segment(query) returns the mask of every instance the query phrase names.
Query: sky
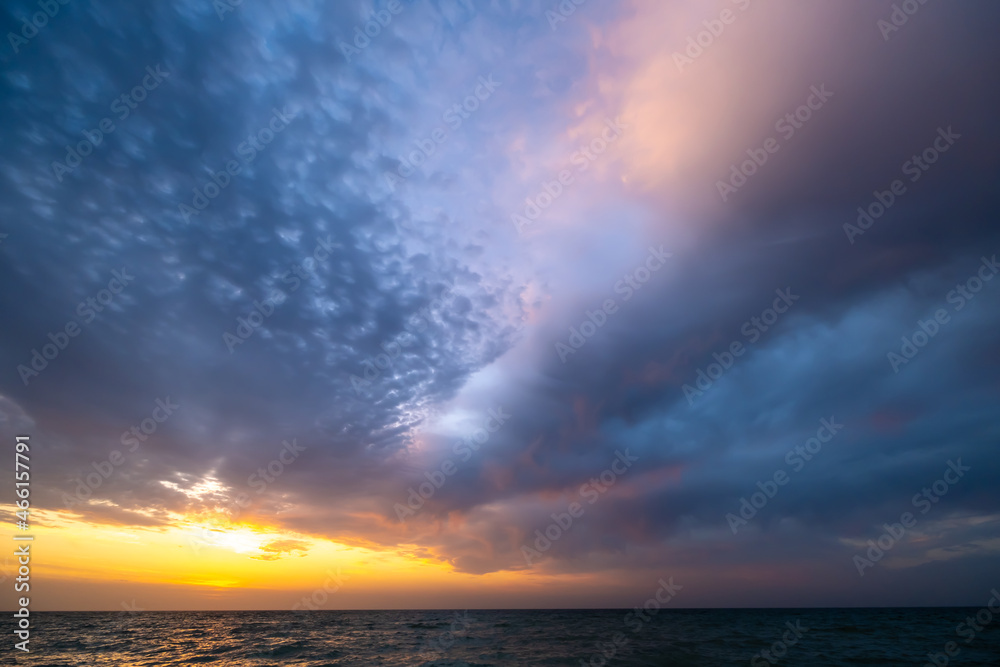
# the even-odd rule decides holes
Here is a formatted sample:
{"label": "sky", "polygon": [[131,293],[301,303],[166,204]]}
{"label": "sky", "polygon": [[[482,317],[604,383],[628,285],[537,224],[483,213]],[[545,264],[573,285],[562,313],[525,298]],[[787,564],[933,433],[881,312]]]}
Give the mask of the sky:
{"label": "sky", "polygon": [[[29,530],[16,528],[13,456],[1,463],[5,532],[32,536],[31,605],[38,610],[497,608],[632,607],[672,580],[680,607],[977,605],[1000,583],[1000,382],[998,227],[1000,8],[994,2],[565,0],[504,0],[60,2],[50,17],[33,2],[14,0],[3,6],[0,91],[0,439],[30,438]],[[3,605],[14,607],[14,558],[2,563]]]}

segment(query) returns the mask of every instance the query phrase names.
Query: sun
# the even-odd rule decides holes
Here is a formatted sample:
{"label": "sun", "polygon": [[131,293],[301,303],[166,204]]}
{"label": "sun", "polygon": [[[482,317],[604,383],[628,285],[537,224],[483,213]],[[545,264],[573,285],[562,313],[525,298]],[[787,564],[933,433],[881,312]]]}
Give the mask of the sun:
{"label": "sun", "polygon": [[268,541],[268,537],[256,530],[248,527],[232,528],[211,528],[203,526],[197,532],[197,540],[201,542],[203,546],[212,546],[232,551],[239,554],[259,553],[262,545]]}

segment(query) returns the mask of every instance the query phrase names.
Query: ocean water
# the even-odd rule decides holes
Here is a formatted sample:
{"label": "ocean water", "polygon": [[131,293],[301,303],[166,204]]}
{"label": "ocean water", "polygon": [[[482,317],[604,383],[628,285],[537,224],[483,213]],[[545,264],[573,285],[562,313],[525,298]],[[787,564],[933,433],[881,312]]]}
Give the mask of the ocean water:
{"label": "ocean water", "polygon": [[[981,608],[780,610],[687,610],[666,608],[642,618],[627,610],[512,611],[508,610],[414,611],[42,613],[32,614],[31,654],[4,650],[14,664],[65,666],[163,666],[200,665],[239,666],[292,665],[315,667],[336,665],[445,667],[543,665],[548,666],[646,665],[650,666],[781,665],[927,665],[934,654],[939,665],[1000,665],[1000,616],[975,631],[968,627],[963,636],[956,634],[957,627]],[[947,642],[956,642],[959,653],[949,658],[945,653]]]}

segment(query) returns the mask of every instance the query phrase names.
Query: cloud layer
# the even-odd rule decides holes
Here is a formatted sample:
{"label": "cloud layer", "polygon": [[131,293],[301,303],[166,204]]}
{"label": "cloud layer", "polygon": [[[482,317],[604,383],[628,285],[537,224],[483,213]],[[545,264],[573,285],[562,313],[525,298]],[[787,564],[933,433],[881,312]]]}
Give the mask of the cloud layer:
{"label": "cloud layer", "polygon": [[[120,449],[125,459],[75,512],[85,521],[129,526],[164,526],[230,509],[242,492],[253,499],[240,518],[346,544],[404,550],[472,574],[599,575],[629,583],[663,570],[697,584],[690,604],[890,604],[976,602],[1000,547],[997,444],[997,204],[997,45],[994,4],[926,5],[885,38],[892,4],[626,3],[613,9],[585,4],[559,22],[547,3],[402,2],[367,42],[357,37],[386,4],[300,2],[247,2],[219,17],[209,2],[176,2],[150,7],[70,3],[26,44],[4,51],[1,282],[0,424],[7,435],[29,428],[37,439],[35,502],[58,510],[98,463]],[[907,510],[920,520],[883,561],[860,577],[853,559]],[[728,519],[780,470],[789,478],[734,534]],[[923,513],[914,500],[960,459],[970,470]],[[583,511],[546,549],[538,537],[576,502]],[[269,543],[262,560],[296,557],[305,545],[293,539]],[[822,419],[844,426],[807,459]],[[17,26],[31,4],[7,7],[4,25]],[[279,457],[293,438],[303,450],[292,463]],[[625,452],[636,460],[623,472],[615,460]],[[165,417],[158,400],[179,405]]]}

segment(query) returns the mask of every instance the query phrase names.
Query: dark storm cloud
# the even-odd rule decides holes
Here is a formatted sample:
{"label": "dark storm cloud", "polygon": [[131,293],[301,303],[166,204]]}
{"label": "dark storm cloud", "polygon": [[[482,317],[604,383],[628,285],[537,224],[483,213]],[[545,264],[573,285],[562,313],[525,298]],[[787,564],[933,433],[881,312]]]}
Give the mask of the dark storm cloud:
{"label": "dark storm cloud", "polygon": [[[802,577],[828,565],[838,574],[811,589],[833,601],[890,599],[892,588],[862,587],[850,559],[958,457],[973,468],[921,521],[922,539],[901,543],[893,553],[909,560],[901,571],[879,565],[872,573],[907,582],[928,570],[956,577],[963,563],[980,573],[996,547],[996,336],[999,281],[989,282],[959,310],[948,296],[1000,250],[992,185],[996,182],[998,57],[992,4],[928,5],[888,42],[876,28],[892,3],[792,9],[782,22],[748,13],[697,65],[756,82],[733,92],[729,115],[680,178],[685,190],[641,198],[659,220],[687,211],[666,249],[675,254],[628,302],[614,286],[643,263],[650,242],[600,244],[598,232],[629,234],[622,190],[583,179],[557,203],[565,209],[604,192],[609,200],[574,214],[572,229],[540,220],[541,248],[517,237],[507,219],[525,193],[518,176],[557,173],[566,120],[592,105],[602,65],[588,61],[589,50],[606,48],[586,28],[599,17],[583,9],[551,32],[542,5],[477,9],[469,3],[405,4],[389,27],[348,63],[339,46],[367,16],[345,5],[246,3],[220,21],[208,3],[119,8],[71,4],[19,54],[5,53],[2,255],[0,305],[6,316],[0,353],[5,432],[33,425],[45,433],[42,498],[54,507],[143,420],[168,396],[181,405],[93,494],[114,502],[77,507],[95,520],[140,525],[171,522],[171,513],[231,506],[236,492],[254,494],[248,514],[273,520],[279,506],[301,509],[286,526],[347,543],[410,547],[472,573],[528,568],[521,550],[625,450],[639,458],[533,566],[550,573],[717,566],[777,578],[781,569]],[[502,84],[395,193],[384,179],[478,79],[494,72]],[[735,193],[720,203],[716,183],[775,132],[774,123],[824,83],[834,95]],[[291,120],[198,214],[181,211],[276,113]],[[791,479],[734,537],[725,518],[779,469]],[[843,227],[898,177],[908,191],[852,244]],[[83,331],[26,386],[16,370],[72,319]],[[60,182],[51,165],[108,115],[117,128]],[[609,297],[620,307],[564,364],[554,347]],[[393,507],[451,457],[458,471],[403,523]],[[951,318],[911,361],[894,370],[887,358],[940,308]],[[306,450],[258,497],[249,478],[292,437]],[[913,183],[901,165],[937,140],[939,127],[962,135]],[[121,121],[109,105],[147,77],[147,65],[170,73]],[[467,461],[453,449],[497,407],[511,415]],[[91,323],[76,311],[123,269],[135,277]],[[815,435],[824,418],[844,425],[799,471],[785,457]],[[736,341],[746,350],[709,388],[696,381]],[[776,289],[796,297],[771,326],[751,324],[777,302]],[[261,326],[243,340],[236,326],[270,298]],[[608,255],[583,263],[579,250],[589,239]],[[366,376],[376,359],[395,350],[400,354]],[[786,581],[771,600],[794,602]],[[288,553],[291,542],[272,544],[270,558]],[[545,315],[524,330],[530,309]]]}
{"label": "dark storm cloud", "polygon": [[[998,387],[988,371],[996,362],[996,284],[988,281],[972,302],[955,293],[1000,251],[991,185],[997,171],[985,155],[996,152],[999,136],[988,112],[996,106],[996,48],[980,13],[996,11],[984,5],[952,12],[937,6],[888,45],[872,28],[890,6],[847,9],[836,26],[823,35],[817,52],[836,52],[838,61],[813,60],[781,85],[786,98],[773,101],[775,119],[804,102],[811,85],[827,81],[834,96],[737,195],[732,195],[723,226],[710,227],[665,271],[563,365],[553,348],[603,297],[590,294],[567,319],[540,335],[547,349],[534,376],[503,402],[518,419],[497,437],[503,442],[462,468],[422,511],[434,513],[505,503],[518,537],[528,544],[588,479],[600,471],[616,449],[631,445],[647,471],[682,470],[628,499],[602,499],[546,556],[576,562],[598,553],[624,555],[627,546],[660,544],[700,528],[721,530],[712,543],[717,550],[732,537],[724,518],[778,469],[789,470],[783,456],[815,434],[822,418],[834,418],[845,426],[814,463],[795,476],[750,527],[766,550],[771,531],[783,521],[847,539],[874,539],[882,522],[896,520],[923,488],[939,479],[949,460],[977,461],[973,472],[934,510],[959,522],[950,539],[975,546],[983,537],[962,527],[961,517],[994,515],[998,498],[988,490],[998,471],[991,452],[996,436],[991,409]],[[469,570],[523,566],[518,540],[483,526],[492,557],[473,540],[447,543],[444,553],[466,552]],[[907,191],[884,217],[851,244],[843,228],[896,179],[904,180]],[[746,128],[702,175],[707,187],[774,130],[770,126]],[[689,405],[682,390],[737,340],[747,351],[719,381]],[[894,369],[887,357],[941,308],[950,318],[913,361]],[[914,182],[903,164],[950,133],[962,135]],[[766,331],[749,323],[773,304],[776,289],[792,291],[799,300]],[[758,30],[748,42],[777,41],[787,26]],[[850,565],[850,551],[833,543],[823,555]],[[770,554],[776,558],[784,547],[775,541]],[[941,45],[933,55],[924,48],[928,42]]]}
{"label": "dark storm cloud", "polygon": [[[123,494],[133,508],[154,502],[177,508],[186,499],[155,484],[180,473],[213,474],[234,487],[286,438],[298,435],[310,444],[315,465],[327,458],[356,461],[339,469],[363,469],[407,443],[407,431],[422,420],[421,406],[454,392],[468,373],[504,351],[511,328],[490,313],[508,298],[484,283],[486,277],[420,240],[426,235],[407,210],[383,196],[377,161],[361,157],[381,150],[373,141],[400,128],[407,92],[365,62],[346,63],[337,45],[364,16],[355,8],[316,6],[291,15],[279,4],[241,8],[219,20],[206,4],[153,8],[65,7],[67,27],[57,25],[8,64],[5,122],[10,140],[4,179],[6,219],[20,220],[5,248],[3,306],[12,318],[4,333],[5,394],[27,411],[45,415],[66,481],[53,471],[53,490],[72,490],[69,476],[90,472],[89,464],[120,448],[119,435],[148,418],[157,398],[169,398],[182,406],[137,453],[121,473],[105,483],[100,493]],[[390,371],[364,392],[355,391],[350,380],[449,286],[456,294],[450,303],[428,311]],[[39,374],[29,372],[33,349],[41,350],[72,321],[82,329]],[[115,128],[72,170],[51,166],[98,128],[109,117]],[[404,66],[411,56],[388,29],[363,56],[386,44]],[[238,323],[255,311],[255,301],[268,313],[265,323],[244,339]],[[163,78],[155,88],[132,94],[150,66]],[[126,287],[114,282],[111,304],[98,301],[115,271],[125,272]],[[232,159],[243,169],[235,175],[224,174]]]}

